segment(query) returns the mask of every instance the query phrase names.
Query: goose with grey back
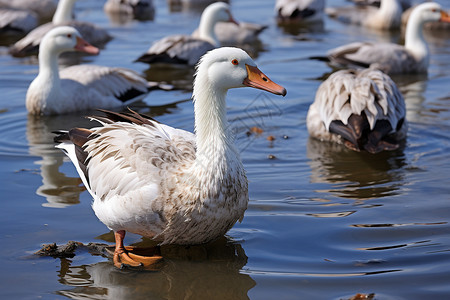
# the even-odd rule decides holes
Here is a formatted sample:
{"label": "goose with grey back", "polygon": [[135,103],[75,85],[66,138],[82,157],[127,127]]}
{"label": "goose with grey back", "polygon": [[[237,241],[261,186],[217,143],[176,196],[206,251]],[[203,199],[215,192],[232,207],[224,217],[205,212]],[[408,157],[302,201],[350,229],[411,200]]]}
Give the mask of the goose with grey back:
{"label": "goose with grey back", "polygon": [[406,136],[407,127],[405,118],[406,110],[403,96],[389,76],[378,70],[366,69],[364,70],[342,70],[334,73],[319,86],[314,102],[310,106],[307,116],[307,126],[310,136],[321,140],[335,142],[343,144],[348,148],[357,151],[367,151],[371,153],[377,153],[384,150],[392,150],[397,149]]}
{"label": "goose with grey back", "polygon": [[331,50],[327,53],[327,57],[310,57],[313,59],[318,59],[327,61],[334,67],[340,68],[353,67],[359,67],[366,68],[370,67],[379,69],[390,75],[394,74],[427,73],[430,59],[430,51],[422,31],[424,24],[428,22],[435,21],[450,22],[450,17],[437,3],[429,2],[418,5],[411,14],[406,30],[404,46],[391,43],[356,42],[341,46]]}
{"label": "goose with grey back", "polygon": [[232,22],[237,23],[233,18],[231,14],[229,5],[222,2],[216,2],[206,7],[201,16],[198,32],[195,37],[191,35],[171,35],[164,38],[153,43],[149,50],[138,58],[136,61],[151,64],[162,64],[188,66],[194,66],[198,61],[200,57],[208,51],[220,46],[213,29],[218,22]]}
{"label": "goose with grey back", "polygon": [[32,55],[37,55],[41,41],[45,34],[56,27],[65,25],[74,27],[81,33],[86,41],[91,44],[98,47],[102,46],[112,39],[108,32],[92,23],[74,20],[73,17],[73,10],[76,0],[60,0],[55,13],[51,22],[39,26],[30,32],[24,37],[18,41],[9,48],[9,53],[16,57],[22,57]]}
{"label": "goose with grey back", "polygon": [[330,7],[326,9],[326,13],[331,17],[345,23],[363,26],[374,29],[383,30],[399,29],[401,26],[401,21],[403,9],[398,0],[381,0],[380,7],[370,6],[361,6],[339,7]]}
{"label": "goose with grey back", "polygon": [[91,54],[99,54],[99,49],[86,42],[75,28],[67,26],[60,26],[49,31],[42,40],[39,53],[39,73],[29,86],[26,97],[26,107],[30,114],[40,115],[61,114],[101,107],[106,108],[119,107],[141,99],[152,89],[159,88],[157,84],[148,82],[137,73],[129,69],[84,64],[68,67],[60,71],[58,67],[58,58],[61,53],[69,51],[81,51]]}
{"label": "goose with grey back", "polygon": [[248,192],[247,179],[226,118],[226,96],[229,89],[249,86],[278,95],[285,95],[287,90],[272,81],[258,69],[255,63],[245,51],[237,48],[223,47],[211,51],[203,56],[197,66],[193,87],[193,95],[195,122],[195,134],[168,126],[132,111],[121,113],[105,111],[106,116],[93,117],[101,126],[90,129],[77,128],[66,132],[59,132],[55,140],[72,161],[85,185],[94,199],[92,207],[98,218],[115,233],[116,244],[113,262],[117,267],[151,265],[160,260],[160,256],[137,256],[131,251],[124,247],[123,240],[126,232],[132,232],[152,239],[162,244],[172,244],[189,245],[206,243],[222,236],[239,220],[243,218],[248,202]]}
{"label": "goose with grey back", "polygon": [[107,0],[104,5],[104,10],[108,15],[113,16],[121,15],[128,16],[138,20],[153,20],[155,13],[155,8],[152,0]]}
{"label": "goose with grey back", "polygon": [[277,0],[275,4],[275,10],[278,23],[313,22],[322,21],[325,5],[325,0]]}

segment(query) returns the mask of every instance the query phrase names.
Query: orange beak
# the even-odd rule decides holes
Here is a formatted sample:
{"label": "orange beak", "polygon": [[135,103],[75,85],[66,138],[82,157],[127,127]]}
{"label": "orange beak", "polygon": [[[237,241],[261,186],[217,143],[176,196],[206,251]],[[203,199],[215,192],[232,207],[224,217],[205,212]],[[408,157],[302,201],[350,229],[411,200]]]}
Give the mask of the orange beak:
{"label": "orange beak", "polygon": [[247,86],[267,91],[277,95],[285,96],[287,92],[285,88],[277,84],[272,81],[263,73],[255,66],[250,66],[246,64],[247,72],[248,76],[244,79],[243,84]]}
{"label": "orange beak", "polygon": [[79,51],[84,52],[91,54],[96,55],[99,53],[99,49],[97,47],[93,46],[83,39],[79,37],[77,37],[76,39],[77,41],[77,45],[76,43],[75,49]]}
{"label": "orange beak", "polygon": [[442,10],[441,11],[441,16],[440,21],[450,23],[450,17],[448,13]]}

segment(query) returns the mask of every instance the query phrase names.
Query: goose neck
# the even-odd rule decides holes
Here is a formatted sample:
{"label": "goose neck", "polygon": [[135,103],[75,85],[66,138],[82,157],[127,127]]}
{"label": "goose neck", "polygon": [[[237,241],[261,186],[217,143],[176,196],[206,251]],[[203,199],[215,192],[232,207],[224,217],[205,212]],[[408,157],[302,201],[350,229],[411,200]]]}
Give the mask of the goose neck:
{"label": "goose neck", "polygon": [[75,2],[75,0],[60,0],[57,7],[52,20],[52,23],[56,25],[71,21],[73,20],[73,9]]}
{"label": "goose neck", "polygon": [[411,15],[407,24],[405,36],[405,48],[409,50],[410,52],[414,54],[417,59],[422,59],[428,57],[429,53],[429,49],[422,32],[424,22],[423,22],[418,14],[414,14],[414,10]]}
{"label": "goose neck", "polygon": [[215,46],[217,47],[219,46],[219,42],[217,40],[214,30],[215,24],[216,26],[217,21],[214,14],[211,13],[211,11],[207,11],[202,14],[200,21],[199,28],[199,36],[200,38],[209,42]]}

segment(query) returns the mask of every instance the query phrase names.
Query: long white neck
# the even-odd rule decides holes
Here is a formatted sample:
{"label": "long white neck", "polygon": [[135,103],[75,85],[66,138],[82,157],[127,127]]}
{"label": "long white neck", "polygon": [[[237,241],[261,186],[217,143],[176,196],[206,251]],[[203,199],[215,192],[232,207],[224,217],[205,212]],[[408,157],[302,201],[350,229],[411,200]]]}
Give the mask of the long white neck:
{"label": "long white neck", "polygon": [[53,17],[52,22],[53,24],[58,25],[63,23],[68,22],[73,20],[72,13],[73,15],[73,8],[76,0],[60,0],[57,6],[57,8]]}
{"label": "long white neck", "polygon": [[197,151],[196,163],[202,166],[209,166],[216,167],[219,162],[225,160],[229,150],[234,150],[233,143],[226,116],[226,99],[227,90],[214,88],[208,80],[207,76],[201,76],[206,74],[198,73],[195,81],[193,95],[194,100],[195,122],[195,127]]}
{"label": "long white neck", "polygon": [[380,8],[377,13],[380,16],[382,16],[381,20],[387,24],[391,24],[391,27],[397,27],[400,25],[401,21],[402,8],[398,0],[382,0],[381,3]]}
{"label": "long white neck", "polygon": [[218,21],[217,20],[214,11],[207,10],[202,14],[198,30],[199,30],[199,38],[207,41],[214,45],[214,46],[218,47],[220,46],[215,34],[214,29],[215,26]]}
{"label": "long white neck", "polygon": [[405,38],[405,48],[409,50],[414,55],[417,60],[423,60],[427,67],[428,66],[429,60],[429,49],[426,41],[423,35],[423,26],[425,22],[422,19],[419,13],[415,10],[413,10],[408,21],[406,29]]}

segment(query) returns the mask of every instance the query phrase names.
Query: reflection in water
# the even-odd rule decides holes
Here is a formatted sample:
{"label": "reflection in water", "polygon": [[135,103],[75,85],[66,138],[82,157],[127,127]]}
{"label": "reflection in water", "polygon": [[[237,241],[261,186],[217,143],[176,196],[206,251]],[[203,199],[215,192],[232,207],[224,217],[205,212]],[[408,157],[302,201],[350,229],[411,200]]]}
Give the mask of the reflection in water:
{"label": "reflection in water", "polygon": [[289,35],[297,36],[302,34],[319,33],[323,33],[325,30],[324,22],[321,20],[314,22],[300,22],[282,23],[278,23],[278,27],[280,27],[284,33],[291,34]]}
{"label": "reflection in water", "polygon": [[41,196],[45,197],[47,201],[43,206],[54,207],[64,207],[79,203],[79,194],[86,189],[82,186],[80,178],[76,177],[69,177],[59,171],[60,166],[62,166],[64,159],[64,155],[61,150],[55,148],[53,140],[54,135],[52,131],[79,126],[92,126],[95,124],[88,121],[80,115],[74,114],[75,115],[52,116],[36,116],[28,115],[27,128],[26,134],[28,141],[30,155],[43,157],[34,163],[40,165],[40,173],[42,177],[42,185],[37,189],[36,193]]}
{"label": "reflection in water", "polygon": [[256,285],[254,281],[248,274],[241,274],[240,270],[247,264],[247,257],[241,245],[232,242],[223,237],[216,241],[208,244],[188,247],[176,246],[166,246],[161,249],[163,255],[166,259],[160,271],[142,271],[120,270],[116,269],[111,262],[101,262],[90,265],[72,266],[70,260],[61,259],[61,270],[59,271],[60,283],[74,288],[61,290],[56,293],[74,299],[248,299],[247,292]]}
{"label": "reflection in water", "polygon": [[327,142],[323,142],[309,137],[307,148],[307,155],[311,169],[311,181],[315,183],[328,183],[332,185],[329,190],[320,191],[334,194],[341,197],[364,200],[395,195],[403,183],[403,176],[401,170],[406,164],[402,148],[395,151],[385,151],[375,155],[364,152],[358,153],[347,149],[342,145]]}

